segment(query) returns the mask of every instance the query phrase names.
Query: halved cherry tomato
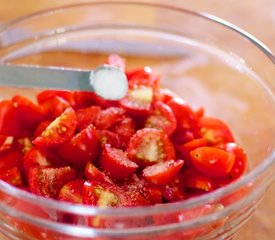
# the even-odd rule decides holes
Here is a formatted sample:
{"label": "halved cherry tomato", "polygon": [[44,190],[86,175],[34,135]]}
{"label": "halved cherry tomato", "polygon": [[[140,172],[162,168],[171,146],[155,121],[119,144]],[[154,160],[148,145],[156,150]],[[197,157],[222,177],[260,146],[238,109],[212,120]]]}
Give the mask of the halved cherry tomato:
{"label": "halved cherry tomato", "polygon": [[17,186],[21,186],[23,185],[23,181],[20,170],[15,166],[1,171],[0,174],[0,180],[2,180],[12,185]]}
{"label": "halved cherry tomato", "polygon": [[74,169],[68,166],[64,167],[55,168],[49,167],[43,167],[39,166],[41,167],[35,167],[30,169],[29,172],[29,184],[30,190],[31,192],[44,197],[49,198],[57,198],[60,190],[65,184],[75,179],[75,173]]}
{"label": "halved cherry tomato", "polygon": [[184,190],[185,190],[184,180],[186,180],[182,177],[181,173],[178,173],[174,178],[173,180],[166,184],[162,186],[161,190],[162,194],[162,196],[165,200],[169,202],[173,202],[180,201],[185,199],[185,194]]}
{"label": "halved cherry tomato", "polygon": [[42,121],[46,120],[48,116],[46,114],[43,110],[39,105],[37,105],[27,98],[19,95],[12,97],[12,101],[18,113],[18,116],[20,116],[20,120],[21,124],[24,128],[35,129],[41,121]]}
{"label": "halved cherry tomato", "polygon": [[95,121],[95,125],[98,129],[105,130],[109,129],[111,127],[117,122],[122,120],[125,116],[125,111],[123,108],[115,107],[111,107],[109,108],[108,108],[99,112]]}
{"label": "halved cherry tomato", "polygon": [[71,139],[73,136],[75,132],[77,122],[76,117],[75,111],[70,107],[71,108],[68,108],[57,118],[42,132],[41,136],[35,138],[33,142],[36,145],[46,147],[50,147],[58,145],[67,141]]}
{"label": "halved cherry tomato", "polygon": [[58,200],[70,202],[75,203],[82,203],[83,198],[82,195],[82,191],[85,180],[81,179],[76,179],[78,180],[74,180],[67,183],[61,188],[59,193],[58,196]]}
{"label": "halved cherry tomato", "polygon": [[145,127],[150,128],[155,128],[164,131],[168,136],[172,135],[175,130],[177,126],[177,124],[175,116],[173,112],[169,106],[161,102],[156,102],[153,107],[153,112],[147,119],[145,125]]}
{"label": "halved cherry tomato", "polygon": [[53,118],[56,118],[62,114],[67,108],[71,106],[69,102],[64,99],[60,97],[56,96],[56,98],[55,96],[52,102],[52,107],[51,105],[52,112],[51,110]]}
{"label": "halved cherry tomato", "polygon": [[101,111],[101,107],[97,106],[91,106],[89,107],[83,108],[76,111],[77,123],[77,130],[80,131],[85,128],[91,124],[95,124],[95,119],[96,121],[97,116],[100,112]]}
{"label": "halved cherry tomato", "polygon": [[136,131],[136,127],[134,121],[131,119],[133,118],[125,117],[124,119],[114,125],[111,129],[112,132],[116,134],[119,140],[119,145],[121,149],[125,150],[131,138],[135,133]]}
{"label": "halved cherry tomato", "polygon": [[43,104],[54,99],[56,97],[61,98],[68,102],[70,106],[74,107],[76,105],[74,97],[74,93],[72,91],[60,90],[45,90],[37,94],[37,100],[39,104]]}
{"label": "halved cherry tomato", "polygon": [[149,128],[146,128],[139,130],[134,134],[129,143],[127,148],[127,152],[130,159],[136,163],[141,166],[152,165],[159,162],[175,159],[175,151],[173,145],[167,135],[163,131],[155,129]]}
{"label": "halved cherry tomato", "polygon": [[160,90],[159,88],[156,94],[157,96],[157,100],[163,102],[163,103],[167,103],[170,100],[174,98],[180,97],[179,96],[175,94],[175,93],[168,89],[164,88],[160,88]]}
{"label": "halved cherry tomato", "polygon": [[225,123],[218,119],[208,117],[204,117],[199,119],[198,124],[199,132],[201,136],[205,138],[208,142],[213,144],[213,145],[230,142],[234,142],[234,139],[232,134],[228,127]]}
{"label": "halved cherry tomato", "polygon": [[185,187],[193,189],[196,189],[204,191],[210,191],[214,189],[214,184],[211,178],[202,174],[194,169],[192,168],[188,168],[190,169],[185,169],[182,173],[182,179],[183,177]]}
{"label": "halved cherry tomato", "polygon": [[119,145],[120,140],[119,139],[118,134],[115,133],[111,131],[107,130],[98,130],[99,137],[100,143],[102,147],[106,144],[108,144],[113,147],[118,148],[120,144]]}
{"label": "halved cherry tomato", "polygon": [[12,136],[18,136],[20,132],[20,124],[18,114],[16,109],[14,106],[13,102],[9,100],[2,100],[4,101],[0,101],[0,133],[1,135]]}
{"label": "halved cherry tomato", "polygon": [[100,161],[100,165],[101,167],[108,176],[109,174],[111,178],[116,179],[122,179],[127,177],[134,173],[137,170],[138,166],[136,163],[128,159],[127,154],[120,149],[114,148],[113,149],[110,145],[106,145],[103,147],[103,151],[101,155]]}
{"label": "halved cherry tomato", "polygon": [[148,167],[144,168],[142,173],[144,178],[149,182],[153,184],[159,185],[163,185],[167,184],[174,179],[182,167],[185,161],[181,160],[176,160],[178,161],[172,160],[168,160],[170,161],[160,162],[155,164],[151,166],[146,166]]}
{"label": "halved cherry tomato", "polygon": [[130,206],[132,202],[129,202],[129,199],[122,189],[118,186],[114,184],[103,182],[90,181],[86,181],[83,186],[83,203],[95,206],[102,207],[111,207]]}
{"label": "halved cherry tomato", "polygon": [[44,121],[39,124],[34,133],[34,136],[35,138],[41,135],[45,130],[51,123],[51,121],[47,121],[49,120],[45,121]]}
{"label": "halved cherry tomato", "polygon": [[85,168],[84,173],[87,180],[101,182],[113,183],[111,179],[103,172],[101,171],[95,166],[90,162],[88,162],[85,166]]}
{"label": "halved cherry tomato", "polygon": [[3,135],[0,134],[0,152],[11,149],[13,145],[14,139],[14,137],[13,136],[9,136]]}
{"label": "halved cherry tomato", "polygon": [[1,152],[0,153],[0,171],[14,167],[18,167],[21,171],[23,167],[22,162],[23,156],[19,151],[12,149],[8,150],[5,151]]}
{"label": "halved cherry tomato", "polygon": [[231,170],[233,166],[235,161],[235,157],[233,154],[217,148],[211,147],[200,147],[193,150],[190,153],[192,165],[200,172],[206,175],[206,176],[215,177],[224,177],[228,175],[228,174]]}
{"label": "halved cherry tomato", "polygon": [[78,133],[69,141],[64,143],[57,146],[56,150],[59,155],[63,160],[72,164],[83,166],[88,162],[91,161],[91,162],[95,160],[99,153],[100,147],[99,137],[97,131],[93,125],[89,125],[89,126]]}

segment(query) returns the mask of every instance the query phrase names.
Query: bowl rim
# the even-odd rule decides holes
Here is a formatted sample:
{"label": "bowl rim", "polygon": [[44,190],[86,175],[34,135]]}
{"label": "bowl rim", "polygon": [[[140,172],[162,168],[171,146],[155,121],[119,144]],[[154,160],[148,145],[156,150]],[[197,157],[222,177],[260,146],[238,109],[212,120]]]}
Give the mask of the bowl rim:
{"label": "bowl rim", "polygon": [[[51,199],[47,199],[18,189],[0,180],[0,188],[8,194],[17,198],[24,198],[25,201],[33,203],[52,209],[57,209],[61,211],[84,215],[90,215],[101,214],[111,216],[136,216],[160,213],[164,213],[197,207],[215,200],[233,192],[237,189],[241,187],[249,184],[252,179],[255,179],[275,164],[275,151],[273,151],[261,164],[236,181],[224,187],[202,196],[178,202],[160,205],[140,207],[103,208],[74,204]],[[124,4],[131,5],[138,5],[146,7],[151,7],[181,12],[215,23],[235,32],[249,41],[259,49],[275,65],[275,56],[264,44],[252,35],[242,29],[227,21],[210,14],[202,12],[198,12],[181,7],[167,4],[157,3],[150,3],[146,1],[105,1],[93,0],[91,1],[60,6],[40,11],[12,20],[0,27],[0,32],[4,31],[19,23],[44,15],[49,15],[53,14],[57,11],[63,11],[77,7],[83,7],[87,6],[111,4],[116,5]],[[275,103],[275,97],[273,94],[272,99]]]}

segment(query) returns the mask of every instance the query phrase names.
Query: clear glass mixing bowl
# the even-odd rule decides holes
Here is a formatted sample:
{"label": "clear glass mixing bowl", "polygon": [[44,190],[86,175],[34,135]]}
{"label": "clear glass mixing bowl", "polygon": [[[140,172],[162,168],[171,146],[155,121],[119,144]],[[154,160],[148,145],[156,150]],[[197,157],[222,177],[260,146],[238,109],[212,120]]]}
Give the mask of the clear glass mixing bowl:
{"label": "clear glass mixing bowl", "polygon": [[[275,77],[274,57],[267,48],[250,35],[222,20],[206,14],[192,12],[184,9],[156,4],[97,1],[63,7],[40,12],[14,21],[0,27],[0,61],[19,64],[32,64],[71,67],[92,68],[101,64],[108,53],[118,53],[127,59],[128,68],[148,65],[161,75],[161,84],[179,94],[194,107],[205,107],[207,115],[215,116],[224,120],[232,129],[238,141],[247,151],[249,162],[249,170],[244,177],[226,187],[200,197],[176,203],[149,207],[126,209],[103,209],[80,205],[74,205],[41,198],[19,190],[0,181],[0,230],[7,239],[43,239],[47,240],[92,239],[101,240],[118,239],[137,240],[214,239],[230,239],[252,215],[274,178],[275,144]],[[31,89],[1,88],[0,98],[6,98],[18,93],[34,97],[35,91]],[[90,218],[106,222],[108,228],[97,228],[88,224]],[[156,225],[155,218],[160,219]]]}

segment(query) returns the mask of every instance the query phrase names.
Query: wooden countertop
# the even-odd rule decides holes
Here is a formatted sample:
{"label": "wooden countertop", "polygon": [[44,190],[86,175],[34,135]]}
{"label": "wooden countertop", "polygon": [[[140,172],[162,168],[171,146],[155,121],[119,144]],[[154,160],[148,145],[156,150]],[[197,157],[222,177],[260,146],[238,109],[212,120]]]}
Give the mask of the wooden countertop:
{"label": "wooden countertop", "polygon": [[[191,0],[155,0],[155,2],[164,2],[196,10],[207,12],[227,20],[249,32],[252,34],[264,43],[275,53],[275,0],[253,0],[249,1],[231,0],[227,1],[215,0],[199,0],[195,1]],[[275,184],[272,184],[262,203],[253,217],[242,229],[236,238],[238,240],[270,240],[275,239],[275,206],[274,202],[275,196]],[[0,0],[0,24],[20,16],[39,10],[47,8],[66,4],[80,2],[77,0],[58,0],[54,1],[42,0],[27,0],[23,1],[15,0]]]}

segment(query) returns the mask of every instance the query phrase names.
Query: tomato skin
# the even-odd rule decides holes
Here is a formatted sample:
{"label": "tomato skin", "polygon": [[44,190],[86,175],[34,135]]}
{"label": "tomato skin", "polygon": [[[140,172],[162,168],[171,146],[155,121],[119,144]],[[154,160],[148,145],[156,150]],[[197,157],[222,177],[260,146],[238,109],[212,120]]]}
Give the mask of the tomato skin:
{"label": "tomato skin", "polygon": [[124,150],[126,149],[131,138],[135,133],[136,131],[136,127],[134,121],[131,119],[133,118],[125,117],[124,119],[114,125],[111,129],[111,131],[117,135],[119,143],[119,147]]}
{"label": "tomato skin", "polygon": [[109,108],[108,108],[99,112],[95,121],[95,125],[98,129],[105,130],[109,129],[111,127],[117,122],[121,120],[125,117],[125,111],[123,108],[115,107],[111,107]]}
{"label": "tomato skin", "polygon": [[179,160],[175,161],[174,160],[170,160],[165,162],[160,162],[151,166],[146,166],[148,167],[144,168],[142,173],[144,178],[149,182],[153,184],[159,185],[163,185],[167,184],[173,180],[183,166],[184,162],[183,160]]}
{"label": "tomato skin", "polygon": [[12,136],[18,136],[20,133],[20,124],[17,111],[12,101],[8,100],[2,100],[4,101],[0,101],[0,133],[1,135]]}
{"label": "tomato skin", "polygon": [[67,141],[71,139],[73,136],[75,132],[77,122],[76,117],[75,111],[70,107],[71,108],[68,108],[58,117],[42,132],[41,136],[36,137],[33,142],[36,145],[44,147],[50,147],[58,145]]}
{"label": "tomato skin", "polygon": [[97,116],[100,112],[101,111],[101,107],[97,106],[90,106],[90,107],[78,109],[76,112],[77,122],[77,130],[80,131],[85,128],[91,124],[95,124],[95,119],[96,121]]}
{"label": "tomato skin", "polygon": [[64,143],[57,146],[56,150],[59,156],[65,161],[72,164],[83,166],[88,162],[91,161],[91,162],[95,160],[99,153],[100,147],[99,137],[97,131],[93,125],[89,125],[89,126],[78,133],[68,141]]}
{"label": "tomato skin", "polygon": [[128,159],[127,154],[120,149],[114,148],[113,148],[109,145],[104,145],[100,160],[100,165],[104,172],[108,175],[113,179],[123,179],[129,176],[135,172],[137,170],[138,166],[136,163]]}
{"label": "tomato skin", "polygon": [[243,175],[247,167],[247,157],[245,151],[239,146],[235,143],[227,143],[219,146],[220,149],[224,150],[233,154],[234,154],[235,158],[235,161],[233,166],[226,179],[224,179],[226,183],[227,182],[230,182],[237,179]]}
{"label": "tomato skin", "polygon": [[87,180],[92,181],[102,182],[113,183],[111,179],[103,172],[101,171],[95,166],[90,162],[88,162],[85,166],[85,168],[84,173]]}
{"label": "tomato skin", "polygon": [[171,108],[167,105],[161,102],[156,102],[153,107],[153,112],[147,119],[145,125],[145,127],[150,128],[155,128],[164,131],[168,136],[172,135],[175,130],[176,130],[177,124],[176,118]]}
{"label": "tomato skin", "polygon": [[189,169],[185,169],[182,173],[182,177],[184,180],[184,184],[186,188],[194,189],[205,191],[207,192],[212,190],[214,189],[214,185],[213,180],[209,177],[204,175],[197,171],[193,168],[187,168]]}
{"label": "tomato skin", "polygon": [[25,97],[19,95],[12,97],[12,101],[17,111],[19,117],[20,115],[20,119],[21,125],[25,127],[23,128],[35,129],[41,121],[42,121],[46,120],[48,116],[46,114],[40,106],[33,103],[32,101]]}
{"label": "tomato skin", "polygon": [[23,156],[19,151],[12,149],[9,150],[5,150],[7,151],[0,152],[0,172],[4,170],[4,169],[8,169],[14,167],[18,167],[21,171],[23,168],[22,162]]}
{"label": "tomato skin", "polygon": [[58,196],[58,200],[63,201],[65,201],[73,203],[82,203],[83,199],[82,194],[82,190],[85,180],[81,179],[76,179],[78,180],[74,180],[67,183],[61,188],[59,193]]}
{"label": "tomato skin", "polygon": [[234,142],[234,139],[232,134],[227,125],[219,119],[207,117],[203,117],[199,119],[198,124],[199,132],[201,136],[205,138],[208,142],[214,145],[221,144],[221,143]]}
{"label": "tomato skin", "polygon": [[175,151],[173,145],[170,140],[166,134],[159,130],[150,128],[145,128],[140,130],[139,130],[134,134],[129,143],[127,149],[128,156],[132,161],[136,162],[139,166],[143,166],[152,165],[158,162],[166,161],[168,160],[175,159]]}
{"label": "tomato skin", "polygon": [[234,164],[235,158],[233,154],[217,148],[211,147],[200,147],[193,150],[190,153],[192,165],[196,168],[195,169],[204,174],[207,176],[214,177],[224,177],[228,175],[228,174],[231,170]]}
{"label": "tomato skin", "polygon": [[65,184],[75,179],[75,170],[68,166],[66,167],[53,168],[51,167],[43,167],[39,166],[41,167],[35,167],[30,169],[29,172],[29,183],[30,191],[35,194],[48,198],[57,198],[60,190]]}

